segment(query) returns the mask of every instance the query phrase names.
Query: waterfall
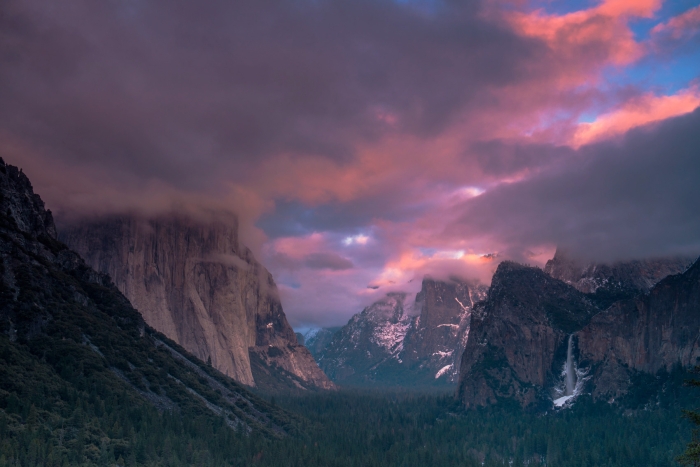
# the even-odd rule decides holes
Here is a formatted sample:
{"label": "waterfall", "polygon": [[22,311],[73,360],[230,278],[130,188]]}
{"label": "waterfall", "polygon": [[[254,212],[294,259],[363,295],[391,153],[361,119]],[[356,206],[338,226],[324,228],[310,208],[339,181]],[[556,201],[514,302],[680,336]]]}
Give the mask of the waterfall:
{"label": "waterfall", "polygon": [[573,395],[576,384],[576,371],[574,367],[573,352],[573,334],[569,336],[568,344],[566,364],[565,371],[566,385],[566,389],[565,396],[569,396]]}

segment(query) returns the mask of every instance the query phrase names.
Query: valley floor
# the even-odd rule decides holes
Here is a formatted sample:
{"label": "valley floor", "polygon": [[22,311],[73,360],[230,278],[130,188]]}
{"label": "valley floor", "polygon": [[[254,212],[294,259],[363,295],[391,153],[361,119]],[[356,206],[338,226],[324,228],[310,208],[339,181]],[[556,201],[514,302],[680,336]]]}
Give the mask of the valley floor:
{"label": "valley floor", "polygon": [[[261,395],[277,410],[282,409],[296,421],[289,424],[288,436],[277,438],[254,433],[247,435],[231,432],[223,426],[198,425],[168,414],[158,415],[153,409],[108,420],[104,429],[107,434],[116,430],[123,441],[119,452],[106,452],[89,457],[78,444],[90,431],[79,427],[81,420],[102,424],[100,417],[108,417],[109,409],[101,415],[94,413],[89,403],[76,403],[83,410],[51,433],[32,420],[34,409],[17,400],[0,408],[0,465],[116,465],[139,465],[294,466],[301,467],[324,466],[350,467],[393,466],[500,466],[525,465],[614,467],[619,466],[678,466],[674,459],[683,452],[691,434],[691,426],[682,416],[682,409],[697,406],[697,390],[683,385],[689,374],[680,372],[639,382],[640,392],[630,395],[619,405],[593,402],[585,396],[579,397],[573,407],[541,413],[529,412],[510,406],[464,411],[449,391],[424,392],[391,390],[378,391],[342,389],[334,392],[290,395]],[[63,451],[56,463],[42,462],[42,453]],[[77,431],[70,444],[63,434],[71,430]],[[64,459],[85,460],[66,463]]]}
{"label": "valley floor", "polygon": [[[635,406],[644,395],[639,393],[625,402],[629,408],[624,409],[604,403],[594,403],[582,396],[572,408],[546,413],[528,413],[516,408],[504,407],[473,411],[463,411],[450,393],[434,394],[344,391],[333,394],[277,399],[277,403],[287,410],[304,415],[311,423],[300,440],[290,439],[280,441],[272,451],[261,459],[260,465],[331,466],[501,466],[516,465],[579,466],[678,466],[674,459],[683,452],[691,434],[690,424],[681,417],[681,407],[693,406],[693,391],[682,386],[682,377],[676,374],[676,380],[653,402]],[[275,459],[278,452],[284,456]]]}

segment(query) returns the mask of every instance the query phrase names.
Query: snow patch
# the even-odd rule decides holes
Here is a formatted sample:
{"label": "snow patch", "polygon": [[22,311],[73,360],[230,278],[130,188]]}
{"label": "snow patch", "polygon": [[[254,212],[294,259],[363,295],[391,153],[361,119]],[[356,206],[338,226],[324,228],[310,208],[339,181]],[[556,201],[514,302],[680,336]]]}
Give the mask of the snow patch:
{"label": "snow patch", "polygon": [[[463,311],[464,313],[469,312],[470,308],[471,307],[466,306],[456,297],[455,296],[455,301],[459,304]],[[469,292],[470,294],[470,298],[471,296],[471,292]]]}
{"label": "snow patch", "polygon": [[452,368],[454,366],[451,364],[449,365],[447,365],[440,369],[435,375],[435,379],[437,379],[439,378]]}
{"label": "snow patch", "polygon": [[409,322],[403,320],[396,323],[388,323],[382,326],[375,328],[372,339],[377,345],[386,349],[392,353],[402,350],[403,346],[403,341],[409,327]]}
{"label": "snow patch", "polygon": [[307,331],[307,332],[303,334],[305,341],[307,341],[315,337],[321,330],[321,328],[312,328]]}
{"label": "snow patch", "polygon": [[564,396],[553,400],[554,405],[559,408],[563,406],[570,400],[576,397],[576,396],[577,395],[573,394],[572,395]]}

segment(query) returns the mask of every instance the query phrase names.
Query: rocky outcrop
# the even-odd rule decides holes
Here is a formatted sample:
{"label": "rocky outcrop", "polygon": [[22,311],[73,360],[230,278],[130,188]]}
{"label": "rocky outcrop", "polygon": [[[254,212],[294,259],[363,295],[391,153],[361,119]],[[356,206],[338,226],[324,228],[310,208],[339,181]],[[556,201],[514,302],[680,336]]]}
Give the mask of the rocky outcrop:
{"label": "rocky outcrop", "polygon": [[608,264],[586,262],[578,260],[573,256],[558,248],[553,258],[546,263],[545,270],[548,274],[573,286],[583,293],[595,294],[592,298],[599,302],[600,306],[604,308],[621,299],[632,298],[642,293],[648,292],[654,285],[667,276],[684,272],[693,263],[693,258],[677,257],[624,261],[619,261]]}
{"label": "rocky outcrop", "polygon": [[467,407],[485,406],[503,400],[514,400],[524,406],[538,406],[549,408],[551,404],[562,405],[581,393],[590,393],[596,399],[615,400],[629,391],[636,374],[655,374],[659,371],[670,371],[674,366],[691,367],[698,364],[700,356],[700,263],[696,263],[684,273],[669,276],[654,286],[648,293],[617,301],[608,307],[603,307],[596,293],[585,294],[570,285],[552,277],[540,270],[504,261],[494,275],[487,300],[476,305],[472,318],[470,335],[462,360],[457,394]]}
{"label": "rocky outcrop", "polygon": [[88,264],[97,270],[109,274],[118,288],[142,314],[146,322],[204,361],[210,361],[213,366],[238,381],[251,386],[255,384],[250,354],[254,353],[263,366],[278,367],[311,386],[330,387],[331,383],[320,370],[306,348],[299,344],[283,312],[275,283],[270,273],[256,261],[250,250],[240,243],[235,218],[204,222],[176,215],[148,219],[131,216],[103,218],[67,227],[61,234],[61,239],[83,256]]}
{"label": "rocky outcrop", "polygon": [[456,382],[458,363],[467,340],[472,306],[485,296],[487,287],[477,283],[457,280],[441,281],[425,278],[421,290],[414,299],[405,293],[391,293],[353,317],[346,326],[336,333],[330,343],[317,357],[319,364],[334,381],[345,384],[386,385],[448,384]]}
{"label": "rocky outcrop", "polygon": [[333,381],[348,384],[372,384],[384,380],[384,372],[378,367],[395,366],[399,363],[398,356],[403,347],[403,340],[411,321],[406,302],[407,293],[391,293],[382,299],[365,308],[362,312],[353,316],[345,327],[337,332],[326,349],[318,358],[319,365]]}
{"label": "rocky outcrop", "polygon": [[415,308],[420,310],[420,314],[411,324],[405,337],[401,358],[411,366],[425,367],[433,370],[434,378],[443,378],[451,382],[456,382],[460,359],[468,339],[471,319],[471,311],[474,305],[485,298],[488,287],[473,281],[467,282],[457,280],[445,281],[438,281],[427,278],[423,280],[421,291],[417,294]]}
{"label": "rocky outcrop", "polygon": [[577,333],[579,366],[587,368],[591,378],[589,389],[596,398],[614,399],[627,392],[631,381],[630,376],[635,372],[655,374],[659,371],[670,371],[675,365],[690,368],[700,363],[700,262],[696,262],[685,273],[670,276],[658,283],[649,293],[632,300],[621,301],[595,316],[587,326]]}
{"label": "rocky outcrop", "polygon": [[502,399],[514,399],[524,406],[536,405],[544,396],[543,391],[546,387],[554,385],[559,366],[554,363],[565,358],[565,349],[568,335],[583,327],[599,311],[584,294],[564,282],[554,279],[539,269],[508,262],[502,262],[493,277],[487,300],[478,304],[472,314],[471,331],[462,357],[457,394],[467,407],[483,406],[495,403]]}

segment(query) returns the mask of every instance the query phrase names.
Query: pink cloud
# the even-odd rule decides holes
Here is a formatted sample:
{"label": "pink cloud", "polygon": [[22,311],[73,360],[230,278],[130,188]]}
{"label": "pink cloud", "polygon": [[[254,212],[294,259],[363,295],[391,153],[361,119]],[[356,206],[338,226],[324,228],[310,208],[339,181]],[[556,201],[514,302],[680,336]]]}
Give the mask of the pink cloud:
{"label": "pink cloud", "polygon": [[656,25],[652,30],[652,34],[657,35],[668,35],[672,38],[677,40],[687,36],[695,35],[700,29],[700,6],[692,8],[681,14],[668,20],[667,22]]}
{"label": "pink cloud", "polygon": [[633,128],[691,112],[700,105],[700,89],[693,87],[668,96],[659,96],[649,93],[645,94],[623,104],[620,108],[599,116],[593,123],[580,123],[572,138],[571,143],[575,148],[599,140],[623,134]]}

